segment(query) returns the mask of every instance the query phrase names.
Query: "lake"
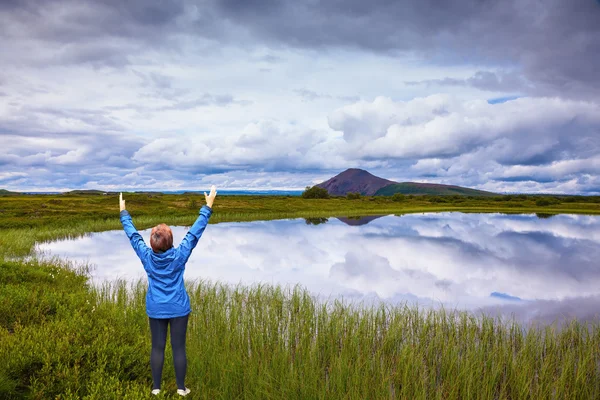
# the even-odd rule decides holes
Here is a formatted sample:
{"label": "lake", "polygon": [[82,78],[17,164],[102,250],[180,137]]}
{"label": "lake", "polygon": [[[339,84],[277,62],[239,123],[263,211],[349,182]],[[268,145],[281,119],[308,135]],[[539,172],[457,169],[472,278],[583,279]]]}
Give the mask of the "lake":
{"label": "lake", "polygon": [[[469,310],[494,315],[514,315],[518,320],[548,323],[557,319],[576,317],[581,320],[596,320],[600,303],[600,217],[580,215],[541,215],[471,214],[448,212],[349,218],[321,218],[210,224],[187,264],[185,278],[247,284],[262,283],[303,286],[316,296],[326,299],[341,298],[349,302],[415,303],[422,306]],[[119,278],[133,281],[146,276],[123,230],[90,234],[81,238],[38,244],[38,252],[92,265],[92,283]],[[178,244],[187,231],[187,227],[173,227],[174,243]],[[150,230],[140,232],[148,244]]]}

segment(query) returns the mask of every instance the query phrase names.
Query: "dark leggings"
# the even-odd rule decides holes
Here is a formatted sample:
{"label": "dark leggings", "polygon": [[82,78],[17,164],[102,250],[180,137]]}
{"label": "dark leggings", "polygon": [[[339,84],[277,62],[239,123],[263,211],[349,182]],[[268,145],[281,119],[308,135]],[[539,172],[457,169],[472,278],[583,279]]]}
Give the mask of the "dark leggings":
{"label": "dark leggings", "polygon": [[167,335],[168,326],[170,325],[171,337],[171,343],[176,380],[178,389],[185,389],[184,383],[187,365],[186,350],[185,344],[186,342],[186,334],[189,314],[185,316],[167,319],[159,319],[149,318],[152,339],[151,364],[153,383],[153,389],[160,389]]}

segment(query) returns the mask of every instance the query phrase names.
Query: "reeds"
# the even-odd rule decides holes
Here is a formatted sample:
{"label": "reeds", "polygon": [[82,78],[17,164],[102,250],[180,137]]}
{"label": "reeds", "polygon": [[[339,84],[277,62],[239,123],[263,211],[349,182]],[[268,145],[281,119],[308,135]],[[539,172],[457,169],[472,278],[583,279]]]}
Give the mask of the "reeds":
{"label": "reeds", "polygon": [[[600,398],[600,326],[573,322],[559,329],[555,326],[526,329],[513,322],[503,323],[487,317],[460,312],[381,304],[376,306],[350,305],[337,300],[318,302],[304,288],[264,285],[232,286],[204,281],[186,283],[193,310],[189,321],[187,349],[188,361],[187,383],[196,398],[219,399],[467,399],[528,399]],[[145,307],[146,282],[131,283],[116,281],[97,288],[87,285],[81,275],[59,266],[31,262],[27,265],[16,262],[2,263],[2,284],[11,292],[37,290],[35,300],[14,301],[9,309],[4,310],[0,336],[0,398],[149,398],[150,384],[149,353],[150,339]],[[174,398],[175,389],[172,362],[167,353],[162,388]],[[29,272],[18,282],[14,270]],[[6,301],[4,289],[0,301]]]}

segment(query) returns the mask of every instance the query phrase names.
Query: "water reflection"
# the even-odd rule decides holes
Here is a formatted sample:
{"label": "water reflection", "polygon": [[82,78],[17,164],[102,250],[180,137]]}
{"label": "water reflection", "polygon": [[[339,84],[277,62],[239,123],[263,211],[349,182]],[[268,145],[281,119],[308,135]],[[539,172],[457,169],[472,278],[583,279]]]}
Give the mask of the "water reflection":
{"label": "water reflection", "polygon": [[320,217],[313,217],[309,218],[305,218],[305,223],[308,225],[319,225],[325,223],[327,223],[329,219],[328,218]]}
{"label": "water reflection", "polygon": [[[341,296],[351,300],[397,302],[416,301],[420,304],[465,309],[482,309],[489,313],[513,313],[520,319],[550,321],[557,317],[576,316],[587,319],[595,317],[600,302],[600,217],[589,216],[561,215],[541,219],[534,215],[426,213],[401,216],[285,220],[210,225],[188,263],[185,275],[186,279],[206,279],[245,284],[262,282],[294,285],[298,283],[320,296]],[[123,231],[112,231],[95,234],[74,240],[61,241],[39,245],[39,250],[96,265],[92,275],[95,282],[117,278],[135,279],[145,274]],[[173,227],[174,241],[178,244],[186,231],[186,227]],[[150,230],[141,232],[147,242]]]}
{"label": "water reflection", "polygon": [[543,219],[545,219],[550,218],[556,215],[556,214],[541,213],[537,213],[535,214],[538,218]]}

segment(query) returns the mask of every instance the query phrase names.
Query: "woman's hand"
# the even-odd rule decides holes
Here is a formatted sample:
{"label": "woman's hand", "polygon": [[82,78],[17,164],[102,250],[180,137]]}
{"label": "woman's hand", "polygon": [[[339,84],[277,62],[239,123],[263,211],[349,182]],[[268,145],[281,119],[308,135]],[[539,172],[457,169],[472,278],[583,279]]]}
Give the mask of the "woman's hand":
{"label": "woman's hand", "polygon": [[120,207],[120,211],[122,211],[126,210],[125,201],[123,198],[122,193],[120,193],[119,203]]}
{"label": "woman's hand", "polygon": [[206,203],[208,207],[212,208],[213,203],[217,193],[215,185],[212,185],[211,187],[210,194],[208,195],[204,192]]}

